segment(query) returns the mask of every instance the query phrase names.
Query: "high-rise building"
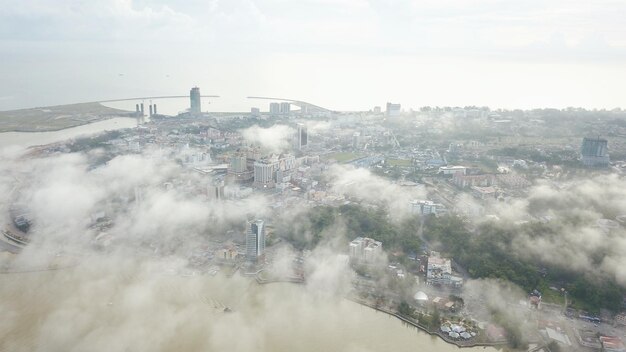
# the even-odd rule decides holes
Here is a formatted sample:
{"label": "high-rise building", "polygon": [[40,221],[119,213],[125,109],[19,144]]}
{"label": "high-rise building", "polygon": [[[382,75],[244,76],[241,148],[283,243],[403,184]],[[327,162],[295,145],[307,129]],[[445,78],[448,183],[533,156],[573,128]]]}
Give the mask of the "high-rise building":
{"label": "high-rise building", "polygon": [[246,172],[247,170],[247,159],[245,155],[246,154],[235,154],[237,155],[233,155],[230,159],[229,168],[228,172],[231,173],[239,173]]}
{"label": "high-rise building", "polygon": [[269,112],[272,114],[279,114],[280,112],[280,104],[276,102],[271,102],[269,106]]}
{"label": "high-rise building", "polygon": [[245,152],[238,152],[230,158],[228,169],[228,173],[227,177],[229,181],[240,182],[247,182],[252,180],[253,176],[253,165],[249,165],[248,159]]}
{"label": "high-rise building", "polygon": [[268,161],[269,160],[262,160],[254,162],[254,184],[256,187],[263,188],[272,187],[274,184],[274,177],[276,169],[276,164]]}
{"label": "high-rise building", "polygon": [[280,105],[280,113],[283,114],[289,114],[290,112],[290,103],[288,102],[281,102]]}
{"label": "high-rise building", "polygon": [[255,107],[252,107],[251,110],[251,117],[260,117],[261,115],[260,109]]}
{"label": "high-rise building", "polygon": [[209,184],[207,188],[207,195],[208,199],[213,200],[223,200],[224,198],[224,190],[225,186],[223,181],[218,181],[220,182],[214,182]]}
{"label": "high-rise building", "polygon": [[299,150],[308,145],[308,131],[306,125],[299,123],[297,126],[297,134],[295,140],[295,148]]}
{"label": "high-rise building", "polygon": [[401,108],[401,104],[395,104],[388,102],[387,101],[386,110],[386,116],[389,117],[395,117],[400,116]]}
{"label": "high-rise building", "polygon": [[256,220],[248,221],[246,225],[246,257],[248,261],[257,262],[261,257],[262,259],[265,249],[265,234],[264,221],[258,219]]}
{"label": "high-rise building", "polygon": [[584,137],[581,148],[581,160],[583,164],[588,167],[608,167],[610,159],[608,153],[608,141],[605,139]]}
{"label": "high-rise building", "polygon": [[195,114],[200,114],[201,112],[201,98],[200,91],[198,87],[193,87],[190,92],[190,113]]}

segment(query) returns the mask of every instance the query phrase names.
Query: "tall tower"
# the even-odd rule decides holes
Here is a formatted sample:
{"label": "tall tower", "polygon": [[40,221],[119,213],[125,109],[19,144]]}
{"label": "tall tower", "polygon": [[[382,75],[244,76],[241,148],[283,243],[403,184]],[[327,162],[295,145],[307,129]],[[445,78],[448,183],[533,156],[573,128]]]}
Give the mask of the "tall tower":
{"label": "tall tower", "polygon": [[193,87],[190,92],[190,112],[193,114],[200,114],[201,112],[201,100],[200,91],[198,87]]}
{"label": "tall tower", "polygon": [[308,145],[308,133],[306,125],[299,123],[297,127],[298,127],[297,132],[298,134],[297,139],[298,149],[302,149]]}
{"label": "tall tower", "polygon": [[256,262],[263,256],[265,248],[265,234],[264,221],[257,219],[258,220],[247,221],[246,232],[246,256],[247,260],[252,262]]}

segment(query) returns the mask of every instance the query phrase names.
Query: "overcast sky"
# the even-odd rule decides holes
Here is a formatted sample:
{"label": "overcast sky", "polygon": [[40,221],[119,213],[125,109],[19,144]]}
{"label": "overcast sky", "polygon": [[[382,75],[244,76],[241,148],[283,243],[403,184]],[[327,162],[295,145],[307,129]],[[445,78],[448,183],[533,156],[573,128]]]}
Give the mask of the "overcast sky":
{"label": "overcast sky", "polygon": [[518,108],[579,106],[604,108],[625,107],[626,57],[626,1],[500,0],[193,0],[180,1],[121,0],[4,0],[0,12],[0,78],[0,110],[123,97],[163,94],[187,94],[190,86],[199,85],[203,94],[220,94],[226,108],[246,109],[245,95],[277,96],[304,100],[334,109],[346,110],[367,109],[389,101],[402,103],[405,109],[428,105],[488,105],[492,107]]}

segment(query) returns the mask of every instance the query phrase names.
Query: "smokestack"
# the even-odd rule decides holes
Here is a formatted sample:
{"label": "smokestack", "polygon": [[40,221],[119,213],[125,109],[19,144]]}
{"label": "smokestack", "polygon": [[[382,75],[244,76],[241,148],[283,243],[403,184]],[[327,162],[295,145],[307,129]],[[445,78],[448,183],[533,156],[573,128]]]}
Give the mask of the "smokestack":
{"label": "smokestack", "polygon": [[157,106],[158,105],[154,104],[154,112],[153,110],[155,116],[157,113]]}
{"label": "smokestack", "polygon": [[152,116],[153,114],[153,107],[150,103],[149,108],[149,116]]}
{"label": "smokestack", "polygon": [[145,115],[144,112],[144,103],[141,103],[140,108],[141,108],[141,112],[142,116]]}

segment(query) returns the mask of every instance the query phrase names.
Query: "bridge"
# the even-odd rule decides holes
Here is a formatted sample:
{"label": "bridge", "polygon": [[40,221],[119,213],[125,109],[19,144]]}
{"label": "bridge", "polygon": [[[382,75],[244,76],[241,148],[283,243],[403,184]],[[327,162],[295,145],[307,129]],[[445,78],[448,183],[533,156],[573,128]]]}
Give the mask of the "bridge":
{"label": "bridge", "polygon": [[[160,96],[144,97],[128,98],[116,99],[106,100],[102,100],[91,102],[89,103],[105,103],[125,101],[146,100],[166,99],[185,98],[190,98],[190,96],[188,95],[172,95],[170,96]],[[202,95],[199,97],[204,98],[218,98],[221,96],[213,95]]]}
{"label": "bridge", "polygon": [[296,100],[282,98],[262,97],[253,96],[249,96],[248,99],[255,99],[270,100],[288,102],[299,107],[304,111],[311,112],[331,112],[331,110],[312,104],[307,102]]}

